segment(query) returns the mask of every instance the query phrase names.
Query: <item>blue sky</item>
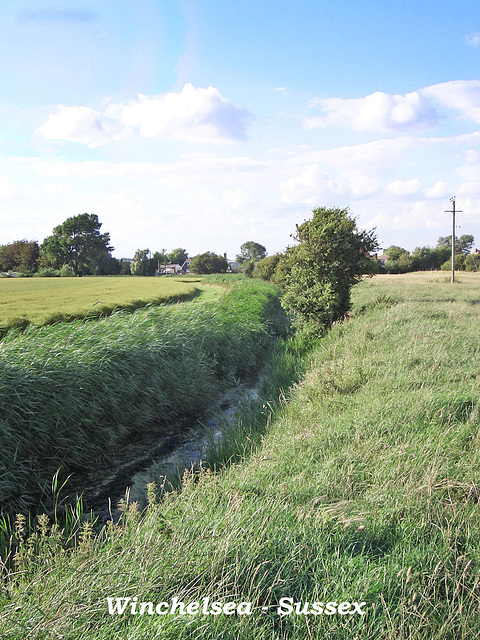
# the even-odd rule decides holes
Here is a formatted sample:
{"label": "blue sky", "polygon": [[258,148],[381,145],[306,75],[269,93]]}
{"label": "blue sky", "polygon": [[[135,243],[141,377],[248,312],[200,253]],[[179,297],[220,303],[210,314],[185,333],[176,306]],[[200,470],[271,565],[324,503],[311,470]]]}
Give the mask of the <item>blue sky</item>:
{"label": "blue sky", "polygon": [[270,255],[287,247],[297,224],[308,218],[313,206],[348,206],[362,228],[375,228],[383,248],[395,243],[410,250],[423,245],[434,246],[438,237],[451,233],[450,197],[457,196],[458,234],[473,233],[480,247],[480,8],[477,0],[450,1],[324,0],[102,0],[4,0],[0,6],[0,244],[23,238],[41,241],[65,218],[82,213],[96,213],[110,235],[117,257],[131,257],[137,248],[170,249],[181,246],[192,255],[209,250],[234,257],[243,241],[253,240],[265,245]]}

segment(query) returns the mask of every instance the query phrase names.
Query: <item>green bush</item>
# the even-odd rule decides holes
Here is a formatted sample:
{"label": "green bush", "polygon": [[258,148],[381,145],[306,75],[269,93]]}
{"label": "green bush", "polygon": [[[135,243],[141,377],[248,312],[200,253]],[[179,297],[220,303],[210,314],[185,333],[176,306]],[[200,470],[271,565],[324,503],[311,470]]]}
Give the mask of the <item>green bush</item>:
{"label": "green bush", "polygon": [[352,286],[360,280],[363,274],[376,272],[376,263],[368,254],[379,248],[373,231],[358,231],[355,220],[349,217],[348,209],[328,208],[313,209],[313,218],[296,227],[298,232],[294,238],[299,244],[287,250],[283,267],[285,271],[285,290],[281,303],[287,311],[296,314],[300,323],[311,322],[324,329],[341,317],[350,309],[350,291]]}
{"label": "green bush", "polygon": [[60,276],[63,277],[75,277],[75,274],[73,270],[69,265],[65,264],[64,264],[60,270]]}
{"label": "green bush", "polygon": [[35,277],[60,277],[61,274],[60,271],[51,267],[47,267],[47,268],[40,269],[37,273],[34,274]]}

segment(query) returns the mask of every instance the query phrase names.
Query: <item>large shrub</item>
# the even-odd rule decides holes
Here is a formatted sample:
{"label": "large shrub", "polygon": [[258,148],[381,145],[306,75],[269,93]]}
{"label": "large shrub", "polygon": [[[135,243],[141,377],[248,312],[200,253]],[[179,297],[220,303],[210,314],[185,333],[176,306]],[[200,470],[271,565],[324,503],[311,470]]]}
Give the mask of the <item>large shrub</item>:
{"label": "large shrub", "polygon": [[349,216],[348,209],[330,208],[321,208],[313,209],[313,218],[298,226],[294,238],[299,244],[287,250],[286,259],[286,273],[284,282],[285,290],[282,303],[286,310],[295,314],[300,321],[312,322],[324,328],[345,314],[350,308],[350,289],[366,273],[373,273],[377,267],[369,254],[379,248],[374,231],[358,230],[354,219]]}
{"label": "large shrub", "polygon": [[223,256],[219,256],[212,252],[205,252],[194,257],[191,262],[190,269],[193,273],[202,274],[225,273],[228,267],[228,262]]}

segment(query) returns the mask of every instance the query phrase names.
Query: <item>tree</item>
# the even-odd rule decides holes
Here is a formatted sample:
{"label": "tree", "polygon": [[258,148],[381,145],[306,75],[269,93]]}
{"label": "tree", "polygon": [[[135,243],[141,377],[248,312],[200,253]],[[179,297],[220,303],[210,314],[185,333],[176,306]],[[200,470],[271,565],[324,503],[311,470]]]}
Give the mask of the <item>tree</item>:
{"label": "tree", "polygon": [[224,257],[211,252],[206,252],[196,256],[191,260],[190,269],[193,273],[201,274],[224,273],[227,271],[228,263]]}
{"label": "tree", "polygon": [[[465,234],[459,237],[455,236],[455,251],[457,254],[461,253],[467,256],[471,251],[474,244],[474,236],[470,234]],[[437,247],[449,247],[451,250],[452,242],[451,236],[444,237],[439,237],[437,241]]]}
{"label": "tree", "polygon": [[390,260],[398,260],[402,255],[407,254],[407,256],[409,252],[405,249],[401,247],[394,245],[393,245],[384,251],[385,255],[388,256],[389,261]]}
{"label": "tree", "polygon": [[71,267],[76,275],[83,275],[91,272],[91,263],[102,253],[110,253],[114,250],[110,245],[110,237],[109,233],[100,234],[101,225],[96,214],[85,213],[67,219],[60,225],[54,228],[52,235],[46,238],[41,246],[41,250],[47,257],[51,265],[58,269],[65,264]]}
{"label": "tree", "polygon": [[144,276],[153,275],[153,273],[150,273],[151,269],[151,264],[152,260],[149,258],[150,250],[148,249],[143,250],[137,249],[135,253],[132,261],[130,266],[130,270],[132,275],[140,276]]}
{"label": "tree", "polygon": [[278,253],[268,257],[266,257],[260,260],[255,264],[251,275],[255,278],[258,278],[269,281],[275,281],[275,276],[276,270],[282,258],[281,254]]}
{"label": "tree", "polygon": [[6,245],[0,246],[0,271],[8,271],[33,272],[37,271],[39,255],[39,244],[35,241],[28,241],[24,239]]}
{"label": "tree", "polygon": [[[466,256],[461,253],[455,255],[455,271],[466,271]],[[446,271],[451,271],[452,265],[452,261],[451,256],[448,260],[441,265],[441,270]]]}
{"label": "tree", "polygon": [[266,248],[262,245],[253,241],[249,241],[242,244],[240,248],[240,253],[236,257],[237,262],[241,264],[250,261],[257,261],[262,259],[266,257],[267,253]]}
{"label": "tree", "polygon": [[478,253],[471,253],[465,257],[465,269],[468,271],[473,271],[477,272],[480,271],[480,254]]}
{"label": "tree", "polygon": [[122,268],[122,264],[121,260],[114,258],[109,252],[105,251],[97,254],[94,258],[88,261],[89,269],[92,274],[97,276],[104,275],[117,275],[121,273]]}
{"label": "tree", "polygon": [[188,252],[185,249],[179,248],[173,250],[165,256],[170,264],[179,264],[181,267],[185,261],[186,261],[188,257]]}
{"label": "tree", "polygon": [[296,234],[292,236],[299,244],[287,250],[285,259],[287,268],[285,278],[285,290],[281,303],[287,311],[295,313],[301,322],[311,322],[322,328],[326,328],[334,321],[342,317],[350,308],[350,291],[352,286],[360,280],[363,274],[376,272],[376,263],[368,254],[378,250],[378,242],[373,230],[361,231],[357,229],[355,220],[349,217],[349,209],[329,208],[320,207],[313,210],[313,218],[297,226]]}

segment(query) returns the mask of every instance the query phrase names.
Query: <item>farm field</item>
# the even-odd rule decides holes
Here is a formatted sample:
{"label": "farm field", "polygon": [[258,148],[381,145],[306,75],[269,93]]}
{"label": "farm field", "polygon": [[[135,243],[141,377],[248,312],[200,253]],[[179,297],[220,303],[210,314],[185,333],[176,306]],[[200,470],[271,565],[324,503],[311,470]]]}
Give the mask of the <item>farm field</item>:
{"label": "farm field", "polygon": [[[375,277],[355,286],[352,315],[334,326],[317,344],[304,380],[284,395],[281,409],[269,414],[269,429],[250,456],[215,473],[185,474],[181,489],[155,502],[152,487],[150,506],[142,516],[134,505],[125,506],[123,522],[96,536],[85,525],[75,551],[63,551],[59,532],[40,520],[37,536],[21,543],[14,574],[7,576],[0,598],[0,633],[9,640],[61,637],[67,640],[141,640],[159,637],[168,640],[197,638],[243,640],[469,640],[480,636],[480,491],[478,479],[480,464],[480,277],[476,274],[460,274],[454,286],[439,272]],[[250,603],[250,614],[202,613],[204,598],[223,603]],[[176,599],[186,605],[199,602],[199,611],[158,614],[155,605]],[[356,603],[361,612],[319,614],[313,603]],[[124,613],[109,611],[108,598],[127,598]],[[299,607],[278,611],[282,597]],[[290,342],[291,351],[301,346],[300,336]],[[23,540],[20,521],[17,539]]]}
{"label": "farm field", "polygon": [[197,278],[190,282],[185,278],[150,278],[130,276],[126,277],[99,277],[77,278],[0,278],[0,330],[13,326],[24,326],[29,323],[41,325],[88,316],[96,316],[107,315],[117,308],[130,310],[150,304],[156,304],[189,299],[195,294]]}

